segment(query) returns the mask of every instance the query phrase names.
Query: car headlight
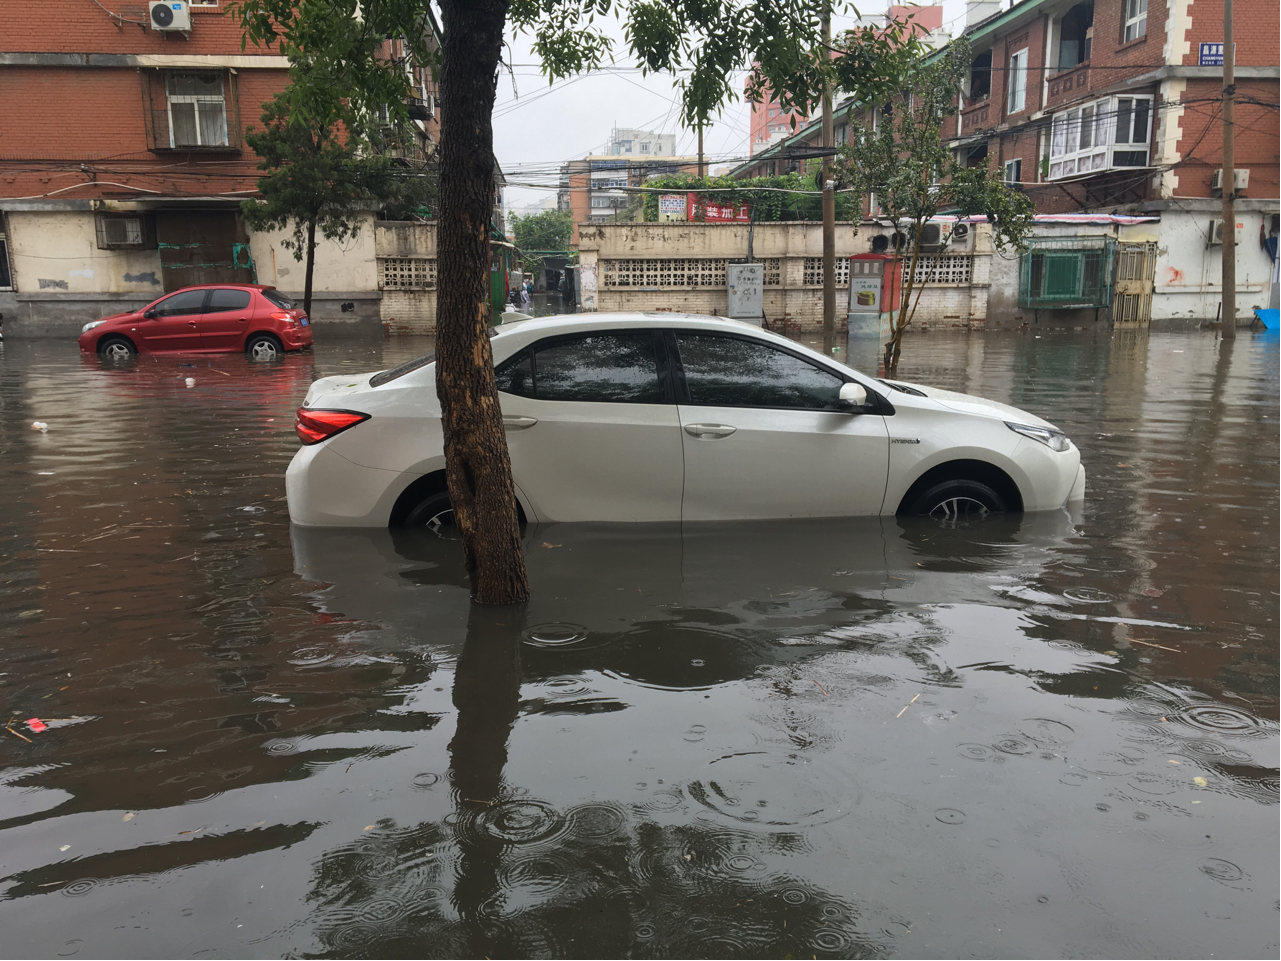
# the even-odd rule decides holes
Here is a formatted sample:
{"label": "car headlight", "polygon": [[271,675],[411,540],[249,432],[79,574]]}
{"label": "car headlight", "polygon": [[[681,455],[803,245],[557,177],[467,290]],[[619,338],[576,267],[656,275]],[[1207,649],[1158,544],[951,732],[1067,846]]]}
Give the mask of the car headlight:
{"label": "car headlight", "polygon": [[1014,432],[1039,442],[1057,452],[1067,451],[1071,443],[1063,432],[1055,429],[1009,422],[1005,425]]}
{"label": "car headlight", "polygon": [[82,334],[89,331],[106,322],[103,320],[98,320],[85,324],[82,328]]}

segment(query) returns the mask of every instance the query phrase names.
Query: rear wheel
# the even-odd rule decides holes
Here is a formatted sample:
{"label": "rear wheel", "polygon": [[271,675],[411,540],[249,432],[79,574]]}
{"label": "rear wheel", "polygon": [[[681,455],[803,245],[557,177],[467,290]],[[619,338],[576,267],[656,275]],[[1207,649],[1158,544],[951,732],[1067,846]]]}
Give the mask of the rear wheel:
{"label": "rear wheel", "polygon": [[119,336],[104,338],[97,347],[99,355],[110,360],[125,360],[134,357],[137,352],[133,344],[124,338]]}
{"label": "rear wheel", "polygon": [[284,353],[282,344],[273,336],[266,334],[256,334],[250,337],[246,345],[246,354],[249,360],[256,362],[270,362],[280,359]]}
{"label": "rear wheel", "polygon": [[919,496],[908,509],[908,514],[931,517],[941,521],[979,520],[991,514],[1008,512],[1008,505],[1001,495],[985,484],[973,480],[955,479],[942,482],[932,487]]}
{"label": "rear wheel", "polygon": [[447,492],[438,492],[428,496],[412,508],[406,516],[402,526],[406,528],[425,529],[442,536],[452,536],[457,533],[452,505]]}

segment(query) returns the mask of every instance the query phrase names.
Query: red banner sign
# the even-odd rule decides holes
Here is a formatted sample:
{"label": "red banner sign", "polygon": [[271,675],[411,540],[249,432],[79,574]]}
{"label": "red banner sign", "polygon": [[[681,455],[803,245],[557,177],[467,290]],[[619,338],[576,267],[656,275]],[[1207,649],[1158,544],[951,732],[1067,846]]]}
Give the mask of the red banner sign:
{"label": "red banner sign", "polygon": [[686,217],[687,221],[729,222],[746,223],[750,221],[751,205],[709,201],[696,193],[691,192],[686,195]]}

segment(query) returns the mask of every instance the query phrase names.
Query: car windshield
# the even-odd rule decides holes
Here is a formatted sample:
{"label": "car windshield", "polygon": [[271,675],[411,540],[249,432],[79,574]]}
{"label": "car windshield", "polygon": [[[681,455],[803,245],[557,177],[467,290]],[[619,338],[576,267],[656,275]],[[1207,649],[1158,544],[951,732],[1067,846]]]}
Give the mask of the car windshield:
{"label": "car windshield", "polygon": [[394,368],[382,371],[372,376],[369,382],[370,387],[378,387],[430,364],[435,361],[435,353],[433,352],[406,362]]}
{"label": "car windshield", "polygon": [[275,289],[266,289],[261,292],[270,302],[282,309],[289,310],[296,308],[296,304],[286,298]]}

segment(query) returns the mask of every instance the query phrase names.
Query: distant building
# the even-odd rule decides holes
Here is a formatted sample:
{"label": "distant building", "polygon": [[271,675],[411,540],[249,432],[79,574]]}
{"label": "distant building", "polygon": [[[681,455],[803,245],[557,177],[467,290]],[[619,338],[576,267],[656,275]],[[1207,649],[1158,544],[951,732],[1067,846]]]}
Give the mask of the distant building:
{"label": "distant building", "polygon": [[672,157],[675,152],[675,135],[658,133],[629,128],[614,128],[611,132],[610,140],[603,152],[607,154],[640,157],[651,156]]}

